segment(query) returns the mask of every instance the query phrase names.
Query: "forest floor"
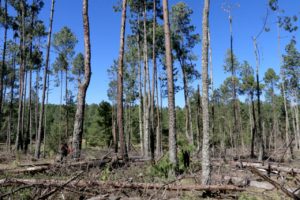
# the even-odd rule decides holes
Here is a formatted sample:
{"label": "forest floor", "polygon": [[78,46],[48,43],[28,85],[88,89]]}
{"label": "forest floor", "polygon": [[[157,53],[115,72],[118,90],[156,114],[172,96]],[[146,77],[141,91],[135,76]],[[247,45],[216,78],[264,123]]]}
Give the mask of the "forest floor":
{"label": "forest floor", "polygon": [[237,159],[228,152],[225,160],[216,157],[212,159],[212,185],[218,187],[217,189],[212,188],[206,189],[201,188],[201,160],[196,156],[191,156],[191,162],[188,168],[181,167],[181,174],[177,176],[168,175],[169,167],[164,156],[154,165],[148,160],[141,158],[135,150],[130,153],[130,160],[127,164],[120,160],[116,159],[111,150],[90,149],[83,151],[82,160],[75,162],[69,157],[62,163],[57,162],[55,157],[35,161],[31,156],[7,154],[3,150],[0,156],[0,199],[106,199],[110,200],[125,199],[226,199],[254,200],[265,199],[300,199],[300,151],[295,151],[295,158],[290,162],[275,162],[276,159],[284,157],[282,153],[276,153],[276,158],[273,158],[264,163],[259,163],[254,159],[246,158],[246,156]]}

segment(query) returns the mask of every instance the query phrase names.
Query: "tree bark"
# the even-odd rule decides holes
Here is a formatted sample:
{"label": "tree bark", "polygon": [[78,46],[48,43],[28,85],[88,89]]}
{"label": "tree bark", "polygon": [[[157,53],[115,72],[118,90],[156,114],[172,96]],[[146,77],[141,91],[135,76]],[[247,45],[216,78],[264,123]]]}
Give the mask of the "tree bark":
{"label": "tree bark", "polygon": [[156,103],[157,101],[156,110],[157,123],[156,126],[156,158],[160,158],[163,153],[162,144],[162,140],[161,123],[161,117],[159,101],[158,84],[158,75],[157,71],[156,71],[154,79],[155,79],[156,95]]}
{"label": "tree bark", "polygon": [[47,109],[49,102],[49,94],[50,80],[50,76],[48,72],[47,79],[47,84],[46,88],[49,88],[47,89],[46,98],[46,103],[44,113],[44,130],[43,145],[44,143],[43,148],[43,157],[45,158],[46,141],[47,131]]}
{"label": "tree bark", "polygon": [[21,61],[19,73],[19,93],[18,112],[18,117],[17,132],[15,146],[17,147],[14,149],[19,150],[23,150],[23,134],[22,136],[23,126],[22,120],[23,112],[23,97],[24,81],[25,61],[26,58],[25,53],[25,7],[25,3],[23,0],[21,3],[21,13],[22,17],[21,21],[20,40],[20,61]]}
{"label": "tree bark", "polygon": [[209,86],[208,71],[208,57],[209,43],[208,39],[209,17],[209,12],[210,0],[205,0],[203,11],[202,26],[202,35],[203,33],[202,40],[202,94],[202,100],[203,122],[203,134],[202,157],[202,181],[201,181],[203,185],[207,185],[210,184],[211,180],[210,146],[209,145],[210,141],[209,124],[209,102],[208,98],[209,94],[208,89],[209,91],[208,84]]}
{"label": "tree bark", "polygon": [[194,142],[192,136],[193,135],[192,131],[190,114],[190,105],[189,101],[188,86],[188,80],[187,73],[185,67],[185,63],[184,61],[180,59],[181,66],[183,77],[183,85],[184,91],[185,109],[185,131],[187,139],[188,139],[189,145],[193,145]]}
{"label": "tree bark", "polygon": [[171,44],[170,22],[169,21],[168,0],[163,0],[163,8],[164,30],[165,43],[166,55],[167,76],[168,92],[168,113],[169,121],[168,119],[169,125],[169,157],[170,161],[173,165],[175,172],[178,170],[177,146],[176,131],[176,123],[175,102],[174,84],[173,73],[173,66]]}
{"label": "tree bark", "polygon": [[[146,3],[145,0],[143,2],[144,6],[143,15],[143,32],[144,36],[143,37],[144,41],[143,46],[144,69],[144,95],[143,102],[144,110],[143,108],[144,118],[144,139],[143,137],[144,143],[144,157],[147,158],[149,157],[150,143],[149,138],[150,140],[150,118],[149,114],[150,110],[150,88],[149,75],[148,56],[148,52],[147,33],[147,29],[146,25],[147,17]],[[147,88],[148,83],[149,83],[149,87]]]}
{"label": "tree bark", "polygon": [[15,60],[16,55],[13,54],[12,59],[13,72],[13,76],[10,81],[11,90],[10,93],[9,113],[8,119],[7,140],[6,142],[8,151],[12,150],[11,149],[11,139],[12,133],[13,115],[13,110],[14,92],[16,76],[16,58]]}
{"label": "tree bark", "polygon": [[[38,130],[39,116],[38,117],[39,111],[39,80],[40,74],[39,76],[40,70],[39,68],[36,73],[36,97],[35,102],[36,100],[35,105],[35,136],[39,135],[38,134]],[[30,137],[30,152],[32,152],[32,134]]]}
{"label": "tree bark", "polygon": [[155,94],[155,88],[156,90],[155,83],[155,77],[157,73],[156,51],[156,0],[153,0],[153,35],[152,39],[153,41],[152,48],[152,60],[153,64],[152,75],[152,83],[151,102],[151,122],[150,139],[150,143],[151,159],[154,160],[154,154],[155,148],[154,150],[155,144],[155,139],[154,134],[157,127],[155,127],[155,114],[154,112],[155,102],[154,98]]}
{"label": "tree bark", "polygon": [[[3,106],[3,95],[4,77],[5,72],[6,66],[5,68],[6,62],[6,52],[7,40],[8,22],[8,8],[8,4],[7,0],[5,0],[5,4],[4,8],[5,12],[4,13],[4,41],[2,55],[2,64],[0,72],[0,128],[2,127],[1,122],[2,124],[2,118],[3,112],[2,114]],[[1,9],[1,4],[0,7]]]}
{"label": "tree bark", "polygon": [[294,107],[295,116],[296,124],[296,133],[298,141],[298,147],[297,147],[299,150],[300,146],[300,132],[299,117],[299,112],[298,107],[296,104]]}
{"label": "tree bark", "polygon": [[[141,151],[141,155],[144,156],[144,148],[143,135],[144,137],[143,130],[143,101],[142,84],[142,77],[141,60],[140,42],[140,35],[141,34],[137,33],[138,51],[138,70],[139,88],[139,102],[140,100],[139,109],[139,129],[140,139]],[[139,13],[138,16],[138,29],[140,28],[140,24]]]}
{"label": "tree bark", "polygon": [[253,38],[253,42],[255,51],[256,63],[256,84],[257,102],[258,122],[257,137],[258,135],[258,143],[259,149],[258,160],[261,161],[264,159],[265,154],[265,150],[262,131],[262,121],[261,110],[260,93],[259,73],[259,63],[258,52],[257,47],[256,38]]}
{"label": "tree bark", "polygon": [[255,157],[254,148],[255,148],[254,144],[255,146],[255,140],[257,133],[257,126],[255,110],[254,100],[254,96],[253,92],[250,93],[251,103],[252,112],[253,122],[252,132],[251,143],[251,155],[249,155],[253,158]]}
{"label": "tree bark", "polygon": [[238,141],[238,137],[239,123],[237,119],[237,99],[236,80],[236,72],[234,64],[233,45],[233,41],[232,22],[232,17],[230,12],[229,16],[230,28],[230,52],[231,66],[231,70],[232,76],[231,76],[233,87],[233,115],[234,119],[233,126],[233,132],[234,144],[236,153],[237,155]]}
{"label": "tree bark", "polygon": [[201,124],[202,119],[201,116],[202,108],[201,103],[202,105],[201,96],[200,89],[200,85],[198,85],[197,90],[197,113],[196,117],[197,123],[197,152],[200,152],[201,148],[201,127],[202,129]]}
{"label": "tree bark", "polygon": [[126,161],[128,157],[126,148],[124,131],[123,122],[123,74],[124,46],[124,42],[126,23],[126,14],[127,0],[123,0],[122,9],[121,29],[120,36],[120,47],[119,51],[118,70],[118,75],[117,86],[118,84],[117,91],[117,122],[119,135],[120,145],[120,151],[121,157]]}
{"label": "tree bark", "polygon": [[83,82],[79,85],[79,89],[77,97],[77,107],[75,117],[73,136],[73,143],[74,159],[79,159],[81,151],[82,138],[83,132],[84,117],[85,105],[86,92],[88,88],[90,82],[91,74],[91,54],[90,33],[89,19],[88,10],[88,0],[83,0],[83,8],[82,12],[83,18],[84,40],[85,55],[84,60],[84,78]]}
{"label": "tree bark", "polygon": [[41,105],[39,121],[38,129],[38,133],[36,137],[35,156],[38,160],[40,157],[41,142],[42,136],[43,125],[45,106],[45,101],[47,85],[47,77],[49,65],[49,61],[51,44],[52,29],[54,13],[55,0],[52,0],[52,2],[50,14],[50,23],[49,28],[47,45],[46,60],[44,71],[43,80],[43,89],[42,94]]}

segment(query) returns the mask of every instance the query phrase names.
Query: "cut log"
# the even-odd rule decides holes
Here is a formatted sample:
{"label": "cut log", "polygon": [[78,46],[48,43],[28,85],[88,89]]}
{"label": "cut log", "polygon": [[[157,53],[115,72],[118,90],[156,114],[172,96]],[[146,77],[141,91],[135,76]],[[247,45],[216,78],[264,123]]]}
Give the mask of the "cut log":
{"label": "cut log", "polygon": [[[279,163],[276,163],[272,162],[263,164],[258,162],[244,162],[232,161],[228,163],[229,165],[234,166],[239,168],[254,167],[258,169],[262,169],[267,171],[271,171],[271,173],[277,174],[281,172],[283,172],[291,174],[300,174],[300,170],[299,168],[295,168],[284,166],[279,166]],[[219,161],[214,161],[213,164],[213,166],[224,166],[224,164],[220,162],[222,162],[223,161],[217,162]]]}
{"label": "cut log", "polygon": [[287,196],[296,200],[300,200],[300,197],[296,196],[297,195],[288,190],[283,186],[270,178],[265,175],[260,173],[255,167],[248,167],[249,170],[254,174],[260,177],[271,184],[276,188],[280,190],[287,195]]}
{"label": "cut log", "polygon": [[255,180],[250,180],[250,179],[246,177],[247,178],[235,177],[226,176],[222,178],[224,179],[226,184],[230,184],[234,185],[238,187],[248,187],[246,186],[254,187],[259,189],[270,190],[274,189],[274,186],[268,182],[257,181]]}
{"label": "cut log", "polygon": [[59,187],[57,187],[41,197],[38,199],[46,199],[52,195],[53,194],[60,190],[62,190],[64,187],[70,183],[75,180],[85,172],[83,171],[81,172],[67,181]]}
{"label": "cut log", "polygon": [[[230,185],[199,185],[195,184],[189,185],[167,184],[149,183],[141,183],[119,182],[115,182],[107,181],[109,182],[99,181],[93,181],[81,180],[73,184],[69,184],[64,187],[79,188],[83,187],[96,188],[117,188],[126,189],[124,188],[131,189],[160,189],[178,191],[176,190],[191,191],[244,191],[245,189]],[[52,180],[42,179],[2,179],[0,182],[0,186],[24,185],[29,185],[46,187],[60,187],[67,182],[62,180],[58,180],[50,179]]]}
{"label": "cut log", "polygon": [[0,174],[22,174],[26,173],[33,174],[41,172],[43,172],[50,169],[55,168],[55,169],[64,167],[65,168],[77,168],[84,169],[98,167],[103,167],[103,166],[111,161],[111,158],[106,158],[102,159],[94,160],[75,162],[67,163],[63,164],[57,163],[46,165],[37,166],[21,168],[9,169],[2,170],[1,169]]}

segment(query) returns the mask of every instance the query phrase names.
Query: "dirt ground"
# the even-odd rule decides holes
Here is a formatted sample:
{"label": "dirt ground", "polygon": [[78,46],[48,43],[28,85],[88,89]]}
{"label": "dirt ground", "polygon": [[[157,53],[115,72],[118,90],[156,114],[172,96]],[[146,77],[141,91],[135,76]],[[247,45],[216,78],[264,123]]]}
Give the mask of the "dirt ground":
{"label": "dirt ground", "polygon": [[[9,173],[9,170],[25,168],[23,166],[37,166],[43,163],[48,163],[55,166],[57,162],[56,156],[35,161],[31,156],[18,155],[1,152],[0,159],[0,180],[17,179],[62,180],[66,181],[70,179],[80,172],[83,173],[74,181],[98,182],[96,181],[131,183],[155,183],[164,185],[175,184],[180,186],[195,185],[200,185],[201,181],[201,160],[194,155],[191,159],[190,167],[183,170],[181,174],[175,177],[164,172],[168,166],[164,164],[163,158],[155,166],[149,161],[140,158],[137,152],[131,152],[130,157],[135,158],[127,164],[122,163],[115,165],[110,162],[104,165],[89,167],[69,167],[73,161],[70,157],[58,167],[51,167],[45,171],[34,173]],[[189,191],[178,190],[176,191],[169,191],[164,187],[157,189],[149,189],[145,188],[141,189],[132,188],[100,187],[87,186],[79,189],[75,187],[76,183],[72,183],[69,189],[62,187],[45,199],[91,199],[95,196],[98,197],[93,199],[107,199],[111,200],[124,199],[207,199],[232,199],[249,200],[272,199],[290,199],[281,190],[273,188],[258,188],[262,186],[267,187],[271,186],[266,181],[252,173],[249,169],[236,166],[231,164],[236,158],[227,155],[226,161],[216,157],[212,161],[212,185],[236,185],[245,190],[240,192],[224,191],[220,191],[206,192],[193,190]],[[0,186],[0,199],[37,199],[53,189],[49,187],[42,187],[35,185],[30,185],[26,187],[21,184],[7,186],[4,184]],[[292,191],[300,187],[300,174],[280,173],[270,174],[270,177],[284,187]],[[110,150],[89,149],[83,152],[83,160],[96,160],[102,159],[104,155],[111,157],[113,156]],[[300,168],[300,152],[295,150],[295,159],[288,163],[280,163],[272,161],[272,165],[284,166],[294,168]],[[244,156],[242,156],[239,161],[256,162]],[[72,191],[73,185],[75,189]],[[275,156],[280,157],[280,155]],[[12,191],[19,190],[15,192]]]}

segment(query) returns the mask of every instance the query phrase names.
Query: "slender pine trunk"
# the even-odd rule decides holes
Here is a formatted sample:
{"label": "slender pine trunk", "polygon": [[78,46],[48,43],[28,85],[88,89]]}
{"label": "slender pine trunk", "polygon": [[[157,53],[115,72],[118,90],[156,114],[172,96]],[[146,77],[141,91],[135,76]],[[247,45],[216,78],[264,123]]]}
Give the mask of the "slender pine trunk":
{"label": "slender pine trunk", "polygon": [[202,157],[202,181],[201,181],[203,185],[207,185],[210,184],[211,180],[211,176],[210,149],[210,144],[209,121],[209,89],[208,84],[209,86],[208,71],[208,59],[209,43],[208,39],[209,17],[209,10],[210,0],[205,0],[203,9],[202,30],[203,37],[202,44],[202,88],[202,100],[203,122],[203,134]]}
{"label": "slender pine trunk", "polygon": [[[7,41],[8,23],[8,3],[7,1],[9,0],[5,0],[4,15],[4,39],[2,55],[2,60],[0,72],[0,128],[2,127],[3,103],[3,94],[4,82],[4,78],[6,66],[6,51]],[[1,8],[1,3],[0,6]]]}
{"label": "slender pine trunk", "polygon": [[40,159],[41,141],[42,133],[43,129],[43,125],[45,108],[45,103],[47,84],[47,79],[49,64],[50,51],[51,43],[52,29],[54,13],[55,0],[52,0],[50,15],[50,22],[48,34],[47,48],[46,57],[46,61],[44,70],[43,81],[43,87],[42,94],[41,105],[39,121],[38,129],[38,133],[36,137],[35,157],[38,159],[39,157]]}
{"label": "slender pine trunk", "polygon": [[147,15],[146,4],[145,0],[142,2],[144,3],[143,18],[143,32],[144,36],[143,37],[144,41],[143,46],[144,69],[144,99],[143,97],[144,103],[143,101],[144,110],[143,108],[144,114],[144,156],[145,158],[149,158],[150,146],[150,140],[149,142],[150,136],[150,118],[149,114],[150,110],[150,87],[149,76],[148,55],[148,51],[147,32],[147,28],[146,24],[147,20]]}
{"label": "slender pine trunk", "polygon": [[120,145],[120,154],[122,158],[126,161],[128,159],[128,155],[126,149],[126,145],[123,122],[123,80],[124,50],[125,37],[126,21],[126,16],[127,0],[123,0],[122,7],[121,31],[120,34],[120,47],[119,51],[118,70],[118,75],[117,86],[118,84],[117,91],[117,122],[119,135]]}
{"label": "slender pine trunk", "polygon": [[164,25],[164,29],[166,56],[167,75],[168,93],[168,113],[169,121],[168,119],[169,125],[169,159],[173,166],[173,169],[175,173],[178,171],[178,167],[177,146],[176,125],[175,97],[174,86],[173,69],[173,65],[171,43],[171,33],[170,28],[169,15],[168,0],[163,0],[163,13]]}
{"label": "slender pine trunk", "polygon": [[151,102],[150,106],[151,110],[150,115],[151,122],[150,139],[150,143],[151,159],[154,160],[155,146],[155,138],[154,136],[156,127],[155,126],[155,114],[154,112],[155,102],[154,98],[155,94],[155,76],[157,72],[156,51],[156,0],[153,0],[153,25],[152,48],[152,60],[153,64],[152,75],[152,83]]}
{"label": "slender pine trunk", "polygon": [[12,60],[13,71],[13,75],[10,81],[11,90],[10,91],[10,96],[9,111],[8,122],[7,139],[7,147],[8,151],[11,151],[11,144],[12,128],[13,120],[12,122],[13,116],[13,110],[14,92],[16,76],[16,64],[15,55],[13,55]]}

